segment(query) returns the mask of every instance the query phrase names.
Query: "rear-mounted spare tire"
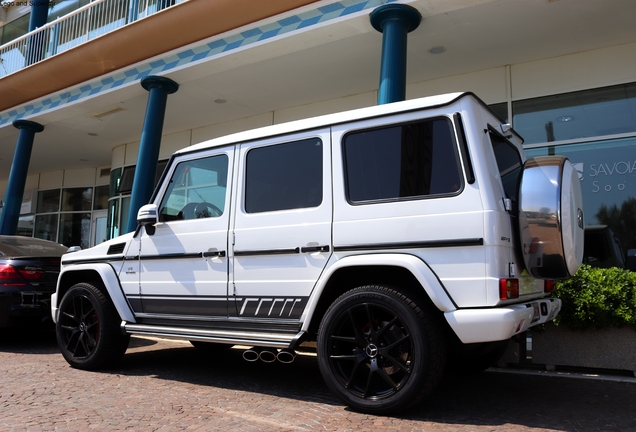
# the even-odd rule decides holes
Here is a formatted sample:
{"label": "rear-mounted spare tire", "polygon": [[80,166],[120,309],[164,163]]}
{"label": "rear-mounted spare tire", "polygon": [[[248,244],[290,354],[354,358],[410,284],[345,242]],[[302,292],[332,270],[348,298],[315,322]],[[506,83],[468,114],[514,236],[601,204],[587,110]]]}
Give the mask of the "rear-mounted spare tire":
{"label": "rear-mounted spare tire", "polygon": [[536,278],[545,279],[563,279],[571,277],[581,265],[583,256],[584,230],[582,195],[578,174],[569,160],[561,156],[541,156],[529,159],[525,162],[519,192],[519,225],[521,250],[527,271]]}

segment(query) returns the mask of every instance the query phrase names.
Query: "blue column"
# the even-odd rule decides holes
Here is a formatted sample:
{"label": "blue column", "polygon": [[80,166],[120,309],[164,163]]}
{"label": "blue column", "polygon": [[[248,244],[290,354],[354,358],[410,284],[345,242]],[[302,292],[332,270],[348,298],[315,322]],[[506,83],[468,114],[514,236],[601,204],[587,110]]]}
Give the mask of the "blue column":
{"label": "blue column", "polygon": [[[29,65],[37,62],[43,59],[45,48],[44,43],[46,38],[44,33],[42,33],[28,38],[27,43],[25,57],[26,64]],[[40,27],[44,26],[47,22],[49,6],[49,0],[39,0],[32,3],[28,32],[30,32],[35,30]]]}
{"label": "blue column", "polygon": [[422,18],[420,14],[415,8],[402,4],[386,4],[375,9],[370,16],[371,25],[377,30],[383,33],[383,39],[380,78],[378,94],[378,104],[384,104],[405,100],[406,93],[407,34],[418,27]]}
{"label": "blue column", "polygon": [[165,77],[149,76],[141,80],[142,87],[149,91],[149,95],[142,133],[133,183],[129,213],[126,228],[126,232],[134,231],[137,226],[137,213],[142,206],[148,203],[152,195],[158,161],[162,132],[168,95],[177,91],[179,87],[177,83]]}
{"label": "blue column", "polygon": [[44,130],[43,126],[35,122],[24,120],[17,120],[12,125],[20,130],[8,182],[4,200],[4,204],[0,218],[0,235],[15,235],[17,230],[22,201],[35,134]]}

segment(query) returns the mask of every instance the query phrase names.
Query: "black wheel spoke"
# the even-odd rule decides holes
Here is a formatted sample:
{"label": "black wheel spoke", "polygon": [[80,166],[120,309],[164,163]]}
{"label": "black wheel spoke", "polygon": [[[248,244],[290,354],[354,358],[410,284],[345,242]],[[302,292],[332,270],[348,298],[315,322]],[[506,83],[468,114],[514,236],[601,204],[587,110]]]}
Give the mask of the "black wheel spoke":
{"label": "black wheel spoke", "polygon": [[347,312],[354,330],[356,343],[361,347],[365,346],[366,344],[366,340],[360,328],[357,324],[355,318],[353,314],[352,309],[349,309]]}
{"label": "black wheel spoke", "polygon": [[378,329],[377,334],[377,338],[382,337],[382,335],[398,321],[398,317],[396,316],[387,323],[382,326],[382,328]]}
{"label": "black wheel spoke", "polygon": [[384,358],[391,362],[391,364],[396,366],[405,372],[405,373],[410,374],[410,368],[394,357],[387,353],[388,354],[383,354]]}
{"label": "black wheel spoke", "polygon": [[366,302],[365,307],[366,312],[368,323],[369,321],[369,328],[370,334],[374,334],[375,333],[374,324],[374,320],[370,305]]}
{"label": "black wheel spoke", "polygon": [[387,352],[388,351],[402,344],[402,343],[410,338],[410,335],[406,334],[401,338],[396,341],[393,342],[389,345],[384,348]]}
{"label": "black wheel spoke", "polygon": [[393,380],[387,372],[382,367],[378,367],[375,371],[393,390],[397,390],[398,388],[398,384],[393,381]]}

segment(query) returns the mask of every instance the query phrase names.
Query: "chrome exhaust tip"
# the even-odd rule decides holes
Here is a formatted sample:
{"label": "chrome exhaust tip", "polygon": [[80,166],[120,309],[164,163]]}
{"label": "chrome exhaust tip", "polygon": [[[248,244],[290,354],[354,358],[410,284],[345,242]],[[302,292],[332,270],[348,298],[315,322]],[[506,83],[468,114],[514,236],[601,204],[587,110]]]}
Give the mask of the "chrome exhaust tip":
{"label": "chrome exhaust tip", "polygon": [[282,363],[288,364],[293,362],[294,361],[296,356],[296,352],[293,350],[289,349],[285,348],[287,349],[282,349],[277,355],[277,360]]}
{"label": "chrome exhaust tip", "polygon": [[252,348],[244,351],[242,355],[244,359],[245,360],[249,362],[255,362],[259,359],[260,349],[256,348]]}
{"label": "chrome exhaust tip", "polygon": [[259,359],[262,361],[266,363],[271,363],[276,361],[278,352],[276,350],[272,349],[264,349],[260,351],[259,355]]}

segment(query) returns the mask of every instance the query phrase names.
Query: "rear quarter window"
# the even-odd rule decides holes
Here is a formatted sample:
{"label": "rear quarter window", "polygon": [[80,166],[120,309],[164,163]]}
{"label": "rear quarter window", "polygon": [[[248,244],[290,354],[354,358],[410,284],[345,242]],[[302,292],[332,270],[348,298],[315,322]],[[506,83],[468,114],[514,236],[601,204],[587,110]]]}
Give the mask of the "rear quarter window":
{"label": "rear quarter window", "polygon": [[462,187],[462,180],[452,124],[448,118],[436,118],[395,126],[354,132],[347,135],[344,140],[344,159],[348,200],[352,203],[407,200],[459,193]]}

